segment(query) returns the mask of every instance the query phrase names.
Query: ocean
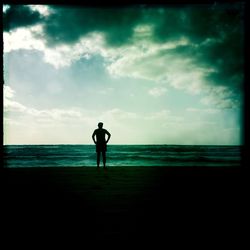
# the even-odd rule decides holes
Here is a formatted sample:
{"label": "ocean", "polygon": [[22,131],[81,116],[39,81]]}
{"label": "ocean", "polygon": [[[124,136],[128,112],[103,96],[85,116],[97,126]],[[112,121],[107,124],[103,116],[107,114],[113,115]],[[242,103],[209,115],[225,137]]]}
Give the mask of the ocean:
{"label": "ocean", "polygon": [[[107,167],[114,167],[123,166],[127,167],[140,166],[157,166],[180,167],[204,166],[213,167],[236,167],[241,165],[241,146],[209,146],[187,145],[108,145],[107,154]],[[95,145],[4,145],[3,154],[5,168],[36,167],[96,167],[96,158]]]}

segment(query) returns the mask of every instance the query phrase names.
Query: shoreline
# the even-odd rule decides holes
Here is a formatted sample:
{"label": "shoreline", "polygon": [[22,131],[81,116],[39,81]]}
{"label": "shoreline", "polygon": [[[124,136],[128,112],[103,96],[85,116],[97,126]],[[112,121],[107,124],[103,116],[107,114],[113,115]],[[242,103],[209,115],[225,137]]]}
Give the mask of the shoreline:
{"label": "shoreline", "polygon": [[[196,163],[194,166],[194,163],[190,162],[190,164],[185,163],[185,165],[171,164],[165,165],[167,164],[157,165],[129,165],[107,165],[107,168],[158,168],[176,168],[183,169],[187,168],[191,169],[196,168],[242,168],[242,164],[241,162],[235,163],[217,163],[217,165],[214,163]],[[24,169],[29,168],[27,169],[33,168],[56,169],[60,168],[64,169],[71,168],[97,168],[97,166],[95,165],[85,165],[79,166],[73,165],[71,166],[67,165],[63,166],[63,165],[56,166],[52,165],[44,166],[8,166],[8,163],[4,163],[6,164],[3,164],[3,169]],[[103,166],[99,167],[103,169]]]}

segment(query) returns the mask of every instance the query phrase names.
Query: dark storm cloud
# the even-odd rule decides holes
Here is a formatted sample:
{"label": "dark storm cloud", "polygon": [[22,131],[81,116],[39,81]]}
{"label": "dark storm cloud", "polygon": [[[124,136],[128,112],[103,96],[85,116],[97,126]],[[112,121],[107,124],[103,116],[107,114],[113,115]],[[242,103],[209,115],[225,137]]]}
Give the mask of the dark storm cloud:
{"label": "dark storm cloud", "polygon": [[44,27],[44,30],[47,36],[48,41],[48,45],[54,45],[62,43],[67,43],[71,44],[77,42],[82,36],[95,31],[103,33],[107,42],[111,46],[116,46],[123,45],[129,42],[129,40],[133,34],[133,29],[140,19],[140,11],[134,8],[119,9],[105,8],[104,9],[98,8],[90,8],[50,6],[52,13],[48,18]]}
{"label": "dark storm cloud", "polygon": [[11,5],[3,14],[3,30],[8,32],[17,28],[22,27],[30,26],[38,23],[42,21],[42,17],[39,12],[35,11],[32,11],[29,7],[22,5]]}
{"label": "dark storm cloud", "polygon": [[223,38],[217,37],[210,38],[202,43],[196,44],[181,45],[171,50],[171,53],[177,56],[180,56],[184,58],[192,58],[193,62],[199,67],[206,69],[212,69],[215,71],[209,73],[206,78],[209,83],[215,85],[225,85],[240,89],[243,83],[244,63],[244,45],[243,38],[244,36],[242,31],[235,29],[230,31],[225,35],[223,35]]}
{"label": "dark storm cloud", "polygon": [[212,73],[208,76],[208,80],[209,80],[215,84],[219,84],[228,85],[236,89],[242,86],[243,81],[244,57],[244,40],[243,19],[242,12],[236,8],[228,8],[230,9],[222,10],[218,11],[217,15],[214,15],[214,28],[216,31],[216,36],[211,36],[212,39],[216,39],[214,43],[209,43],[205,46],[201,47],[202,53],[201,63],[206,64],[217,69],[217,72]]}
{"label": "dark storm cloud", "polygon": [[[200,43],[209,38],[219,38],[223,36],[227,36],[228,31],[233,30],[238,28],[242,21],[242,10],[241,5],[236,5],[216,8],[211,6],[205,5],[202,7],[194,7],[196,6],[174,8],[166,7],[156,7],[152,8],[136,6],[128,8],[100,8],[73,6],[61,5],[50,5],[51,14],[44,20],[44,31],[47,37],[49,45],[55,45],[59,43],[75,43],[83,36],[94,31],[98,31],[103,33],[109,45],[125,45],[130,39],[133,34],[133,29],[139,24],[149,24],[153,26],[154,40],[160,42],[164,42],[178,39],[182,37],[188,37],[193,43]],[[4,29],[8,31],[15,28],[34,24],[42,20],[39,13],[30,9],[29,7],[17,5],[9,8],[4,15],[5,24]]]}
{"label": "dark storm cloud", "polygon": [[243,5],[239,4],[232,5],[222,5],[217,7],[206,5],[199,6],[191,5],[187,7],[171,8],[146,9],[143,13],[143,21],[154,25],[154,37],[155,41],[162,42],[178,39],[182,37],[187,37],[194,43],[201,43],[208,38],[221,38],[228,35],[229,32],[233,30],[237,30],[241,36],[243,24]]}
{"label": "dark storm cloud", "polygon": [[244,60],[243,47],[243,42],[241,38],[237,36],[232,34],[233,35],[229,36],[221,42],[207,47],[205,52],[203,56],[205,60],[204,60],[203,64],[206,64],[218,70],[210,74],[207,78],[209,81],[215,83],[213,84],[218,84],[222,83],[226,85],[230,85],[232,87],[237,88],[242,87],[243,81]]}
{"label": "dark storm cloud", "polygon": [[[170,9],[172,10],[163,9],[159,15],[154,18],[152,14],[150,18],[159,19],[155,22],[154,36],[154,40],[160,43],[178,39],[185,37],[189,39],[190,44],[178,46],[170,52],[183,57],[192,58],[194,63],[198,66],[206,69],[211,68],[215,70],[206,76],[207,83],[211,85],[226,86],[235,90],[240,90],[243,84],[244,56],[244,26],[243,7],[240,5],[234,5],[215,8],[209,7],[201,7],[177,9]],[[147,22],[152,22],[149,17]]]}

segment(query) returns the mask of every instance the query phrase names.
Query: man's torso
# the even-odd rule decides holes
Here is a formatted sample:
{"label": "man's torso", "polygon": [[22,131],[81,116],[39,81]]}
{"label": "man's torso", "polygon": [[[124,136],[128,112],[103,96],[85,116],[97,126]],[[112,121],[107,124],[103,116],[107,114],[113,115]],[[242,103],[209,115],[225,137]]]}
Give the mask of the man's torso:
{"label": "man's torso", "polygon": [[98,144],[102,144],[106,143],[105,136],[105,134],[108,132],[104,129],[96,129],[95,131],[96,139]]}

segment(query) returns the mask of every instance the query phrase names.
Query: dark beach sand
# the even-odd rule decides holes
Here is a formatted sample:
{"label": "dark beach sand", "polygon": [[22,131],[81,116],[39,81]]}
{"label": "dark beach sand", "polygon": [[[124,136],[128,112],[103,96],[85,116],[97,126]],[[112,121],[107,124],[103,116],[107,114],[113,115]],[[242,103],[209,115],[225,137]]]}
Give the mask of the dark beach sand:
{"label": "dark beach sand", "polygon": [[220,240],[221,244],[233,241],[236,233],[242,233],[247,200],[246,195],[246,170],[239,168],[210,168],[198,167],[192,168],[168,167],[111,167],[106,171],[90,167],[77,168],[70,167],[66,168],[35,168],[3,169],[4,189],[4,202],[2,202],[4,210],[4,228],[10,238],[9,243],[14,242],[18,239],[25,244],[33,239],[40,243],[50,239],[64,243],[70,236],[74,238],[72,244],[78,241],[84,244],[92,241],[92,245],[98,242],[114,242],[118,241],[126,243],[131,242],[146,243],[150,241],[168,244],[171,241],[175,241],[176,247],[180,243],[185,243],[203,242],[204,246],[208,246],[213,240]]}

